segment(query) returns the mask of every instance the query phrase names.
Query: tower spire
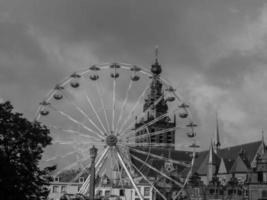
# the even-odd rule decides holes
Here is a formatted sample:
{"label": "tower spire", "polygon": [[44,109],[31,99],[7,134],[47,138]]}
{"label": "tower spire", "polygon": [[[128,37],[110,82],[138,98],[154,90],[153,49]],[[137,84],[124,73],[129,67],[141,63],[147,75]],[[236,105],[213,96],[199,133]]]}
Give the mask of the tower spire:
{"label": "tower spire", "polygon": [[215,149],[215,153],[217,153],[219,148],[220,148],[221,144],[220,141],[219,126],[218,118],[218,114],[216,111],[216,126],[215,139],[214,143]]}

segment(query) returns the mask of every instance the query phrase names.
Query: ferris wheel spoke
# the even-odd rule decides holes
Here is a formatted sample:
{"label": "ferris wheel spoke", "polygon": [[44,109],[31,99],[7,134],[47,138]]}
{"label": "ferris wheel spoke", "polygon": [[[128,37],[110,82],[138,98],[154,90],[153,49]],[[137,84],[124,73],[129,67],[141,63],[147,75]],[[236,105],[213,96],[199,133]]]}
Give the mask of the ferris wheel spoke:
{"label": "ferris wheel spoke", "polygon": [[141,159],[137,157],[132,154],[131,153],[131,157],[137,161],[138,161],[143,164],[147,166],[149,168],[163,176],[171,181],[177,185],[182,188],[183,186],[183,184],[175,180],[164,173],[160,171],[151,165],[145,162]]}
{"label": "ferris wheel spoke", "polygon": [[133,115],[136,108],[140,102],[142,98],[142,96],[143,98],[146,92],[149,88],[149,85],[148,85],[139,96],[137,99],[137,100],[132,108],[129,113],[124,122],[121,126],[119,130],[118,131],[118,135],[121,135],[121,132],[127,124]]}
{"label": "ferris wheel spoke", "polygon": [[97,137],[93,136],[89,136],[88,134],[75,130],[69,129],[65,129],[54,126],[48,126],[48,127],[64,132],[71,134],[73,134],[81,136],[87,138],[91,140],[101,141],[105,141],[103,140],[101,140]]}
{"label": "ferris wheel spoke", "polygon": [[157,122],[163,119],[169,115],[170,115],[171,112],[172,113],[177,109],[174,109],[174,110],[169,113],[168,113],[163,114],[159,116],[153,120],[145,124],[140,127],[139,127],[135,130],[131,132],[131,131],[126,134],[125,135],[125,136],[130,134],[138,132],[147,127],[152,125]]}
{"label": "ferris wheel spoke", "polygon": [[[155,159],[165,160],[167,159],[169,162],[174,163],[181,166],[189,168],[190,166],[191,168],[191,165],[181,161],[174,160],[170,158],[167,158],[163,156],[158,155],[150,152],[149,155],[152,157],[157,158]],[[132,150],[140,154],[147,155],[148,152],[134,148],[130,147],[131,149]]]}
{"label": "ferris wheel spoke", "polygon": [[[166,149],[166,147],[175,147],[173,148],[180,147],[190,147],[190,145],[184,145],[165,143],[157,143],[141,142],[121,142],[117,144],[121,145],[120,144],[129,146],[130,147],[149,147],[162,149]],[[180,150],[184,150],[183,148]]]}
{"label": "ferris wheel spoke", "polygon": [[61,115],[73,122],[81,126],[86,130],[92,133],[93,133],[98,137],[102,139],[104,139],[104,137],[100,134],[99,133],[94,131],[84,124],[75,119],[68,114],[63,111],[59,110],[55,108],[50,105],[54,111],[59,113]]}
{"label": "ferris wheel spoke", "polygon": [[[139,118],[144,117],[147,113],[147,112],[153,108],[154,107],[158,105],[164,97],[164,95],[161,95],[153,104],[148,107],[146,111],[142,112],[138,115],[135,117]],[[129,129],[135,124],[135,121],[133,121],[130,125],[123,130],[122,129],[122,133],[124,133]]]}
{"label": "ferris wheel spoke", "polygon": [[105,104],[104,103],[103,97],[102,93],[103,95],[103,90],[101,93],[100,84],[99,86],[98,82],[96,82],[96,91],[98,96],[99,96],[102,109],[104,111],[104,115],[107,126],[109,131],[111,131],[110,125],[109,122],[107,113]]}
{"label": "ferris wheel spoke", "polygon": [[[86,91],[85,89],[84,96],[86,97],[86,101],[87,101],[89,105],[92,109],[94,113],[97,118],[97,119],[104,131],[104,135],[107,135],[107,131],[108,132],[103,123],[97,111],[96,112],[96,108],[92,102],[92,101],[89,96],[88,93],[87,89]],[[83,79],[85,83],[85,79],[83,75]]]}
{"label": "ferris wheel spoke", "polygon": [[[98,173],[100,171],[104,164],[105,159],[106,161],[108,150],[109,152],[110,147],[106,147],[103,151],[103,152],[100,156],[95,165],[96,171]],[[85,194],[87,189],[88,189],[90,181],[90,174],[86,179],[84,183],[79,191],[80,193]]]}
{"label": "ferris wheel spoke", "polygon": [[146,180],[149,184],[155,191],[157,193],[165,200],[167,200],[167,199],[154,185],[150,180],[149,182],[149,179],[138,169],[139,168],[134,165],[136,164],[134,164],[132,165],[135,170],[145,179],[145,182]]}
{"label": "ferris wheel spoke", "polygon": [[85,156],[87,157],[84,157],[80,159],[79,159],[72,163],[64,167],[56,173],[55,174],[54,176],[57,176],[64,171],[70,169],[74,167],[78,164],[80,163],[78,162],[83,162],[90,159],[90,156]]}
{"label": "ferris wheel spoke", "polygon": [[72,105],[87,119],[98,131],[100,135],[101,133],[104,137],[105,134],[93,121],[89,116],[82,108],[72,101],[70,100]]}
{"label": "ferris wheel spoke", "polygon": [[53,144],[57,144],[55,143],[63,145],[69,144],[72,145],[78,145],[91,144],[104,145],[106,144],[102,142],[98,142],[92,141],[94,142],[86,141],[80,142],[66,141],[55,140],[54,139]]}
{"label": "ferris wheel spoke", "polygon": [[127,168],[126,165],[123,160],[120,152],[117,150],[117,153],[116,151],[118,159],[120,162],[125,171],[131,182],[136,192],[141,200],[145,200],[144,199],[139,190],[130,172]]}
{"label": "ferris wheel spoke", "polygon": [[[141,135],[129,137],[126,139],[132,139],[132,138],[136,139],[140,139],[149,137],[154,136],[161,134],[170,132],[174,131],[178,129],[182,129],[186,127],[175,126],[177,127],[174,127],[166,129],[153,132],[148,132]],[[134,131],[134,133],[138,133],[138,131]],[[147,127],[150,125],[146,126]]]}
{"label": "ferris wheel spoke", "polygon": [[[64,158],[75,153],[80,153],[81,155],[85,152],[89,150],[89,148],[83,150],[77,149],[77,147],[74,146],[74,148],[76,148],[76,150],[71,151],[64,154],[60,156],[60,158]],[[42,161],[46,162],[50,162],[50,161],[58,159],[58,156],[54,156],[48,159],[45,159]]]}
{"label": "ferris wheel spoke", "polygon": [[133,82],[134,81],[130,80],[126,93],[126,95],[124,99],[123,103],[120,109],[118,120],[116,127],[115,133],[118,135],[117,130],[120,123],[122,119],[122,118],[125,108],[127,102],[129,97],[129,93],[132,87],[133,83]]}
{"label": "ferris wheel spoke", "polygon": [[106,135],[107,135],[107,131],[108,132],[103,123],[101,119],[100,118],[100,117],[97,112],[94,105],[93,105],[91,100],[88,95],[87,93],[86,95],[86,99],[92,109],[98,120],[98,121],[105,132],[103,133]]}

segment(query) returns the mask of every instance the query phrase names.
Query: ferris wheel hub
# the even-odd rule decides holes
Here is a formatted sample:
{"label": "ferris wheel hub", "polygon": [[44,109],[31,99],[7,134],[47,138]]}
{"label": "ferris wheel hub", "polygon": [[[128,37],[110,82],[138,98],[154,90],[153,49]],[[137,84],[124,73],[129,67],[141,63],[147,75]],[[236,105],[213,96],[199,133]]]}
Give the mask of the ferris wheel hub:
{"label": "ferris wheel hub", "polygon": [[116,146],[116,145],[118,141],[117,137],[114,135],[108,135],[106,139],[106,144],[109,146]]}

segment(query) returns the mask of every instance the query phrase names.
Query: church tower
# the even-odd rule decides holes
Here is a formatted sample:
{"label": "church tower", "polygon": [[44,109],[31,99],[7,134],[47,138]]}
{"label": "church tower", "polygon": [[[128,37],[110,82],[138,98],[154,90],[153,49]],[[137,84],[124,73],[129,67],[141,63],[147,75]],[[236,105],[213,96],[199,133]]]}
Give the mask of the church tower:
{"label": "church tower", "polygon": [[[161,65],[159,64],[158,57],[158,49],[156,49],[155,54],[155,60],[151,67],[151,72],[152,74],[149,92],[146,97],[143,107],[143,111],[147,113],[147,116],[145,120],[136,123],[135,126],[137,128],[162,115],[166,114],[168,111],[168,106],[164,97],[164,93],[162,88],[162,84],[160,79],[160,75],[162,71]],[[168,146],[168,144],[175,144],[175,131],[170,131],[170,132],[154,135],[149,138],[148,137],[140,139],[136,139],[136,143],[148,142],[155,143],[164,143],[164,147],[174,149],[173,145]],[[135,135],[139,135],[146,134],[148,130],[151,133],[165,129],[172,128],[176,126],[175,115],[172,123],[170,117],[166,117],[149,126],[146,130],[142,130]]]}

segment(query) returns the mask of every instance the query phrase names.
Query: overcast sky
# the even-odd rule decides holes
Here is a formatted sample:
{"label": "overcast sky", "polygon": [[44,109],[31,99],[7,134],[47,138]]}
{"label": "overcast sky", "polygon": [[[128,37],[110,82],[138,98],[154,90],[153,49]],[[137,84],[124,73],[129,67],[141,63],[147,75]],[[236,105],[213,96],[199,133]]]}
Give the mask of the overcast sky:
{"label": "overcast sky", "polygon": [[0,96],[5,100],[10,100],[18,111],[24,113],[27,118],[32,119],[39,103],[46,94],[55,84],[73,71],[91,64],[118,61],[143,65],[149,68],[154,58],[153,51],[155,44],[159,46],[160,54],[159,58],[163,68],[163,76],[172,82],[191,106],[195,121],[199,124],[198,130],[200,145],[207,148],[209,139],[215,133],[215,113],[218,112],[220,126],[222,145],[226,146],[260,140],[262,127],[267,133],[267,2],[258,0],[175,0],[171,1],[153,0],[138,1],[132,0],[0,0]]}

